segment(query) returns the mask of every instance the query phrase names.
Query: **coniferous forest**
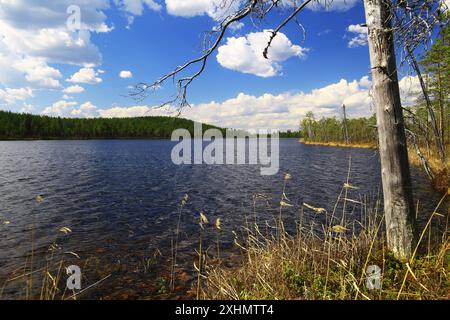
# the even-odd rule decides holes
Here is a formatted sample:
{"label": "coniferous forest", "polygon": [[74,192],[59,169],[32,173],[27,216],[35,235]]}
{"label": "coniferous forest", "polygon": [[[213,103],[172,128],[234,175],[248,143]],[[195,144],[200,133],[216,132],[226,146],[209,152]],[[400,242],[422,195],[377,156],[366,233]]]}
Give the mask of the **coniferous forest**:
{"label": "coniferous forest", "polygon": [[327,143],[331,142],[338,143],[346,143],[359,144],[363,143],[368,144],[376,144],[377,139],[376,124],[376,120],[375,115],[369,118],[354,118],[345,120],[332,117],[316,119],[313,113],[309,112],[301,122],[301,137],[306,142],[312,142]]}
{"label": "coniferous forest", "polygon": [[[423,72],[422,76],[425,91],[421,89],[417,92],[411,92],[417,96],[414,105],[403,107],[405,120],[406,134],[410,146],[423,149],[428,153],[433,152],[440,155],[440,161],[445,163],[450,141],[450,102],[449,98],[450,92],[450,25],[445,25],[440,29],[439,36],[431,47],[421,55],[417,65]],[[306,142],[314,143],[377,144],[376,119],[375,115],[369,118],[354,118],[346,119],[345,112],[341,118],[332,117],[317,119],[311,111],[300,121],[301,135],[302,139]],[[427,95],[426,99],[424,91]]]}
{"label": "coniferous forest", "polygon": [[[170,138],[173,131],[181,128],[188,129],[193,135],[194,121],[176,117],[146,117],[124,118],[94,118],[86,119],[53,117],[0,111],[0,139],[6,140],[23,139],[98,139],[121,138]],[[203,124],[203,130],[217,127]]]}

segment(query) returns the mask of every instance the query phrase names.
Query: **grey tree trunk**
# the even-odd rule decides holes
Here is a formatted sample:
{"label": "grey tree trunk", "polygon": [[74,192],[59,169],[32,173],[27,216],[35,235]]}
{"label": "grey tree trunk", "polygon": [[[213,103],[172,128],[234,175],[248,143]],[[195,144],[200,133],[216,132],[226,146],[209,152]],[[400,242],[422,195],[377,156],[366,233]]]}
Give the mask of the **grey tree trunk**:
{"label": "grey tree trunk", "polygon": [[346,107],[344,103],[342,107],[343,109],[343,116],[344,134],[344,140],[346,144],[349,144],[349,138],[347,124]]}
{"label": "grey tree trunk", "polygon": [[373,86],[373,96],[376,109],[378,134],[382,176],[386,230],[388,248],[398,259],[406,259],[410,257],[415,243],[416,227],[409,166],[403,117],[400,98],[393,34],[391,29],[390,8],[390,0],[364,0],[368,33],[368,37]]}

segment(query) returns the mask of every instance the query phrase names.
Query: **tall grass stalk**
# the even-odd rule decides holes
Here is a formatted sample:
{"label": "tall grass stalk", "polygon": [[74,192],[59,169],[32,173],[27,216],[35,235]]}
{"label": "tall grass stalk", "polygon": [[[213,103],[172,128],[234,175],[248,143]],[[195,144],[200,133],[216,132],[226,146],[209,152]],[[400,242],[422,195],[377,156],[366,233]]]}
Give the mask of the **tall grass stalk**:
{"label": "tall grass stalk", "polygon": [[206,225],[209,223],[207,218],[201,211],[200,213],[199,222],[200,230],[199,239],[198,260],[198,266],[193,265],[196,268],[197,272],[197,288],[196,295],[198,301],[200,299],[201,285],[201,281],[203,262],[202,264],[203,258],[203,237],[204,225]]}
{"label": "tall grass stalk", "polygon": [[180,203],[178,214],[177,224],[175,234],[175,243],[173,246],[173,239],[172,242],[172,258],[171,275],[171,279],[170,283],[171,289],[173,292],[175,288],[175,277],[177,262],[178,247],[180,228],[182,211],[188,200],[189,200],[189,197],[186,193]]}
{"label": "tall grass stalk", "polygon": [[[244,255],[243,262],[234,267],[226,267],[222,265],[208,265],[205,273],[207,280],[202,289],[203,297],[209,299],[410,299],[447,299],[450,291],[449,272],[449,254],[450,244],[446,223],[442,238],[435,227],[431,236],[435,239],[442,239],[441,243],[428,246],[424,243],[425,254],[421,254],[420,244],[430,230],[431,220],[442,219],[445,224],[449,218],[436,213],[448,197],[444,196],[435,209],[424,228],[412,259],[408,261],[398,261],[386,249],[386,240],[384,228],[384,215],[380,209],[382,201],[379,196],[373,203],[361,196],[355,201],[356,192],[351,192],[357,187],[350,185],[348,176],[331,211],[306,204],[298,208],[300,217],[295,226],[295,235],[284,230],[285,225],[281,222],[277,224],[276,236],[259,232],[260,227],[256,224],[242,244],[236,240]],[[372,265],[380,266],[382,276],[380,289],[370,290],[367,286],[368,277],[367,268]],[[306,209],[317,215],[325,215],[321,228],[316,219],[305,220],[303,216]],[[337,217],[337,209],[345,204],[348,210]]]}

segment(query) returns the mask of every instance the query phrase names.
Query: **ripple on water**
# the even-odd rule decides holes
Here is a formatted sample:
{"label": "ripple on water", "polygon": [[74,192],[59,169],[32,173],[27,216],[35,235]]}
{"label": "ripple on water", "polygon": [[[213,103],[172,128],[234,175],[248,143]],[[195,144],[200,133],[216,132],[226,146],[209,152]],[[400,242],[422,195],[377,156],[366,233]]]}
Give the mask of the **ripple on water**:
{"label": "ripple on water", "polygon": [[[222,221],[221,239],[224,251],[231,250],[233,241],[232,230],[239,230],[246,219],[254,218],[253,193],[265,194],[266,200],[260,198],[256,204],[256,219],[260,222],[271,219],[277,212],[276,208],[279,201],[285,172],[289,172],[292,177],[286,190],[287,197],[296,206],[282,211],[289,223],[298,218],[298,206],[304,202],[331,210],[348,173],[348,157],[352,156],[351,183],[360,188],[351,195],[358,200],[360,194],[376,194],[380,185],[379,163],[376,151],[368,149],[334,148],[301,145],[294,139],[282,139],[280,143],[280,172],[274,176],[261,176],[259,166],[235,165],[210,166],[202,165],[174,166],[169,158],[174,142],[163,140],[50,141],[32,141],[0,142],[0,221],[9,220],[9,225],[0,224],[0,279],[24,264],[31,250],[31,225],[35,225],[35,247],[37,259],[43,259],[49,246],[56,238],[65,251],[76,251],[84,259],[89,258],[115,270],[127,260],[130,264],[124,274],[132,279],[138,279],[137,273],[128,270],[141,270],[143,257],[151,256],[157,249],[163,253],[162,261],[169,261],[171,242],[176,225],[180,200],[186,192],[190,198],[181,215],[180,254],[187,270],[192,269],[193,253],[198,243],[198,211],[203,211],[211,221],[219,217]],[[415,170],[416,198],[433,205],[440,199],[430,191],[424,177]],[[216,236],[211,227],[204,234],[205,242],[214,243]],[[58,230],[66,225],[74,232],[67,236],[62,235]],[[37,194],[44,196],[45,201],[37,206],[34,199]],[[315,215],[305,212],[305,217],[317,219]]]}

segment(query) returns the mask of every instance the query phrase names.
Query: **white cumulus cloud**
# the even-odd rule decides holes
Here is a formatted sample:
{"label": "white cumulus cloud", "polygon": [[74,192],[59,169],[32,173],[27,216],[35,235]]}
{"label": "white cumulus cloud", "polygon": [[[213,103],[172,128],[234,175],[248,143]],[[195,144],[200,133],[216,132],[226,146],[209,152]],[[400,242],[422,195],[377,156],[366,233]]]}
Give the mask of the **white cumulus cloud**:
{"label": "white cumulus cloud", "polygon": [[[102,59],[101,54],[97,47],[91,42],[91,33],[104,33],[113,30],[106,23],[106,16],[104,11],[110,8],[110,0],[60,0],[56,1],[0,0],[0,71],[0,85],[11,87],[25,87],[54,89],[62,87],[57,79],[61,78],[61,73],[53,64],[59,63],[64,64],[71,64],[83,66],[88,65],[99,65]],[[81,30],[74,31],[67,28],[67,22],[69,15],[67,8],[73,5],[78,6],[81,10]]]}
{"label": "white cumulus cloud", "polygon": [[108,118],[113,118],[117,117],[121,118],[126,117],[138,117],[142,116],[151,115],[149,112],[152,108],[148,106],[138,106],[126,107],[122,107],[116,106],[118,107],[114,107],[107,109],[100,109],[99,108],[98,113],[101,117]]}
{"label": "white cumulus cloud", "polygon": [[[234,97],[221,102],[212,101],[205,103],[196,104],[182,110],[181,116],[186,118],[227,128],[254,129],[279,129],[283,130],[292,129],[297,130],[301,119],[311,110],[318,117],[342,116],[342,104],[346,105],[349,117],[371,116],[374,112],[372,100],[370,93],[372,83],[368,76],[364,76],[360,79],[350,81],[343,79],[323,87],[314,89],[308,92],[288,92],[277,94],[266,93],[258,96],[241,93]],[[102,117],[106,118],[150,116],[172,116],[177,115],[176,108],[162,109],[147,105],[129,106],[114,106],[110,108],[99,108],[89,101],[79,106],[77,102],[70,102],[62,100],[56,102],[44,110],[43,114],[77,117]],[[399,80],[402,104],[406,106],[413,104],[420,93],[420,87],[417,77],[411,76],[406,76]]]}
{"label": "white cumulus cloud", "polygon": [[51,106],[46,107],[42,112],[42,114],[46,115],[57,116],[64,116],[69,110],[70,112],[70,108],[76,106],[78,103],[74,101],[59,100],[51,105]]}
{"label": "white cumulus cloud", "polygon": [[[302,92],[293,93],[288,92],[275,95],[268,93],[258,96],[240,93],[236,97],[220,102],[211,102],[194,105],[190,108],[183,109],[181,116],[187,118],[198,121],[217,125],[222,127],[248,129],[297,129],[300,120],[309,110],[318,116],[340,116],[342,103],[346,104],[349,116],[363,116],[373,114],[369,92],[370,81],[367,76],[350,82],[344,79],[324,87],[315,89],[308,93]],[[159,115],[171,116],[177,114],[174,109],[167,110],[143,105],[130,107],[116,106],[111,108],[97,109],[99,116],[108,118],[119,117],[154,116]]]}
{"label": "white cumulus cloud", "polygon": [[71,94],[80,93],[84,92],[85,90],[84,88],[78,85],[72,85],[74,86],[70,86],[64,89],[63,92]]}
{"label": "white cumulus cloud", "polygon": [[218,48],[217,61],[224,67],[233,70],[256,75],[262,77],[269,77],[281,74],[282,67],[280,63],[292,57],[305,57],[307,50],[301,46],[292,44],[285,34],[279,33],[274,39],[269,49],[268,59],[263,58],[263,52],[269,40],[271,34],[269,30],[265,30],[262,32],[258,32],[250,33],[246,36],[242,37],[231,37],[227,38],[226,43]]}
{"label": "white cumulus cloud", "polygon": [[14,62],[13,65],[17,70],[22,72],[25,76],[26,80],[35,87],[42,88],[60,88],[61,85],[58,79],[62,77],[62,75],[58,69],[48,66],[42,59],[36,58],[26,58],[24,59],[20,59]]}
{"label": "white cumulus cloud", "polygon": [[[229,14],[236,11],[245,2],[241,0],[228,1],[224,2],[223,0],[165,0],[166,9],[169,14],[176,16],[191,17],[203,15],[207,15],[216,20],[221,20]],[[306,7],[315,11],[345,11],[354,7],[360,0],[316,0]],[[288,8],[293,6],[294,2],[291,0],[283,0],[278,4]],[[297,5],[301,2],[297,1]]]}
{"label": "white cumulus cloud", "polygon": [[133,76],[132,72],[127,70],[124,70],[119,73],[120,78],[132,78]]}
{"label": "white cumulus cloud", "polygon": [[159,11],[162,9],[162,5],[153,0],[115,0],[116,5],[123,10],[130,14],[139,16],[143,14],[144,8],[144,6],[146,6],[150,9],[155,11]]}
{"label": "white cumulus cloud", "polygon": [[419,78],[416,76],[412,76],[408,75],[400,79],[399,82],[400,94],[402,98],[402,102],[403,106],[408,106],[412,105],[417,102],[416,101],[417,96],[422,94],[422,90],[420,84]]}
{"label": "white cumulus cloud", "polygon": [[7,104],[12,104],[16,102],[17,101],[22,101],[27,99],[31,97],[33,97],[33,90],[29,88],[17,88],[19,89],[11,88],[7,88],[5,89],[0,89],[0,102],[3,102]]}
{"label": "white cumulus cloud", "polygon": [[[349,117],[371,116],[375,112],[370,92],[372,84],[369,77],[365,76],[358,80],[350,81],[343,79],[323,87],[314,89],[309,92],[288,92],[275,95],[268,93],[257,96],[241,93],[234,98],[219,102],[211,102],[194,105],[190,108],[183,109],[182,116],[191,119],[230,128],[253,129],[298,129],[299,120],[305,116],[308,111],[312,111],[317,117],[342,116],[342,104],[346,105]],[[400,85],[403,105],[406,106],[414,103],[417,96],[417,77],[406,76],[400,80]]]}
{"label": "white cumulus cloud", "polygon": [[75,108],[70,111],[70,115],[75,117],[79,117],[90,118],[97,116],[96,108],[97,110],[97,108],[92,102],[88,101],[88,102],[82,104],[77,108]]}
{"label": "white cumulus cloud", "polygon": [[47,107],[42,111],[42,114],[52,116],[71,117],[90,118],[98,116],[97,107],[93,103],[89,101],[79,105],[79,103],[75,101],[67,101],[67,99],[63,99],[58,101]]}
{"label": "white cumulus cloud", "polygon": [[154,0],[114,0],[115,4],[120,10],[124,11],[128,21],[128,29],[134,22],[135,16],[142,16],[144,12],[145,7],[153,11],[161,11],[162,7],[163,6]]}
{"label": "white cumulus cloud", "polygon": [[354,7],[361,0],[316,0],[318,1],[314,1],[308,5],[308,9],[309,8],[315,11],[323,10],[324,11],[346,11]]}
{"label": "white cumulus cloud", "polygon": [[368,31],[367,27],[364,27],[360,25],[350,25],[347,29],[348,33],[352,33],[353,37],[351,39],[348,43],[348,47],[351,48],[357,47],[359,46],[363,46],[367,45],[368,41]]}
{"label": "white cumulus cloud", "polygon": [[214,18],[216,9],[220,4],[221,0],[165,0],[166,5],[166,9],[169,14],[176,16],[190,17],[207,14]]}
{"label": "white cumulus cloud", "polygon": [[79,71],[74,74],[69,78],[65,81],[75,83],[96,84],[101,83],[102,79],[99,77],[99,73],[97,72],[92,68],[81,68]]}
{"label": "white cumulus cloud", "polygon": [[20,110],[18,110],[22,113],[30,113],[34,110],[34,106],[33,105],[24,103]]}
{"label": "white cumulus cloud", "polygon": [[[318,117],[342,116],[342,104],[346,105],[349,117],[370,116],[375,112],[370,92],[372,83],[368,76],[364,76],[358,80],[351,81],[343,79],[325,86],[306,92],[301,91],[276,94],[267,93],[260,95],[253,95],[242,92],[231,98],[221,102],[213,101],[198,104],[194,104],[189,108],[182,109],[181,116],[190,119],[223,127],[245,129],[258,129],[262,130],[273,129],[285,130],[290,129],[298,129],[299,122],[310,110]],[[82,104],[66,99],[55,102],[44,109],[43,114],[70,117],[93,117],[116,118],[165,115],[166,116],[173,116],[177,114],[175,108],[163,109],[147,105],[100,107],[89,101]],[[420,85],[416,76],[406,76],[400,79],[399,83],[403,106],[407,106],[415,103],[417,95],[420,94]],[[0,90],[0,101],[6,97],[11,102],[26,99],[32,95],[31,89],[25,88],[17,92],[11,89]]]}

